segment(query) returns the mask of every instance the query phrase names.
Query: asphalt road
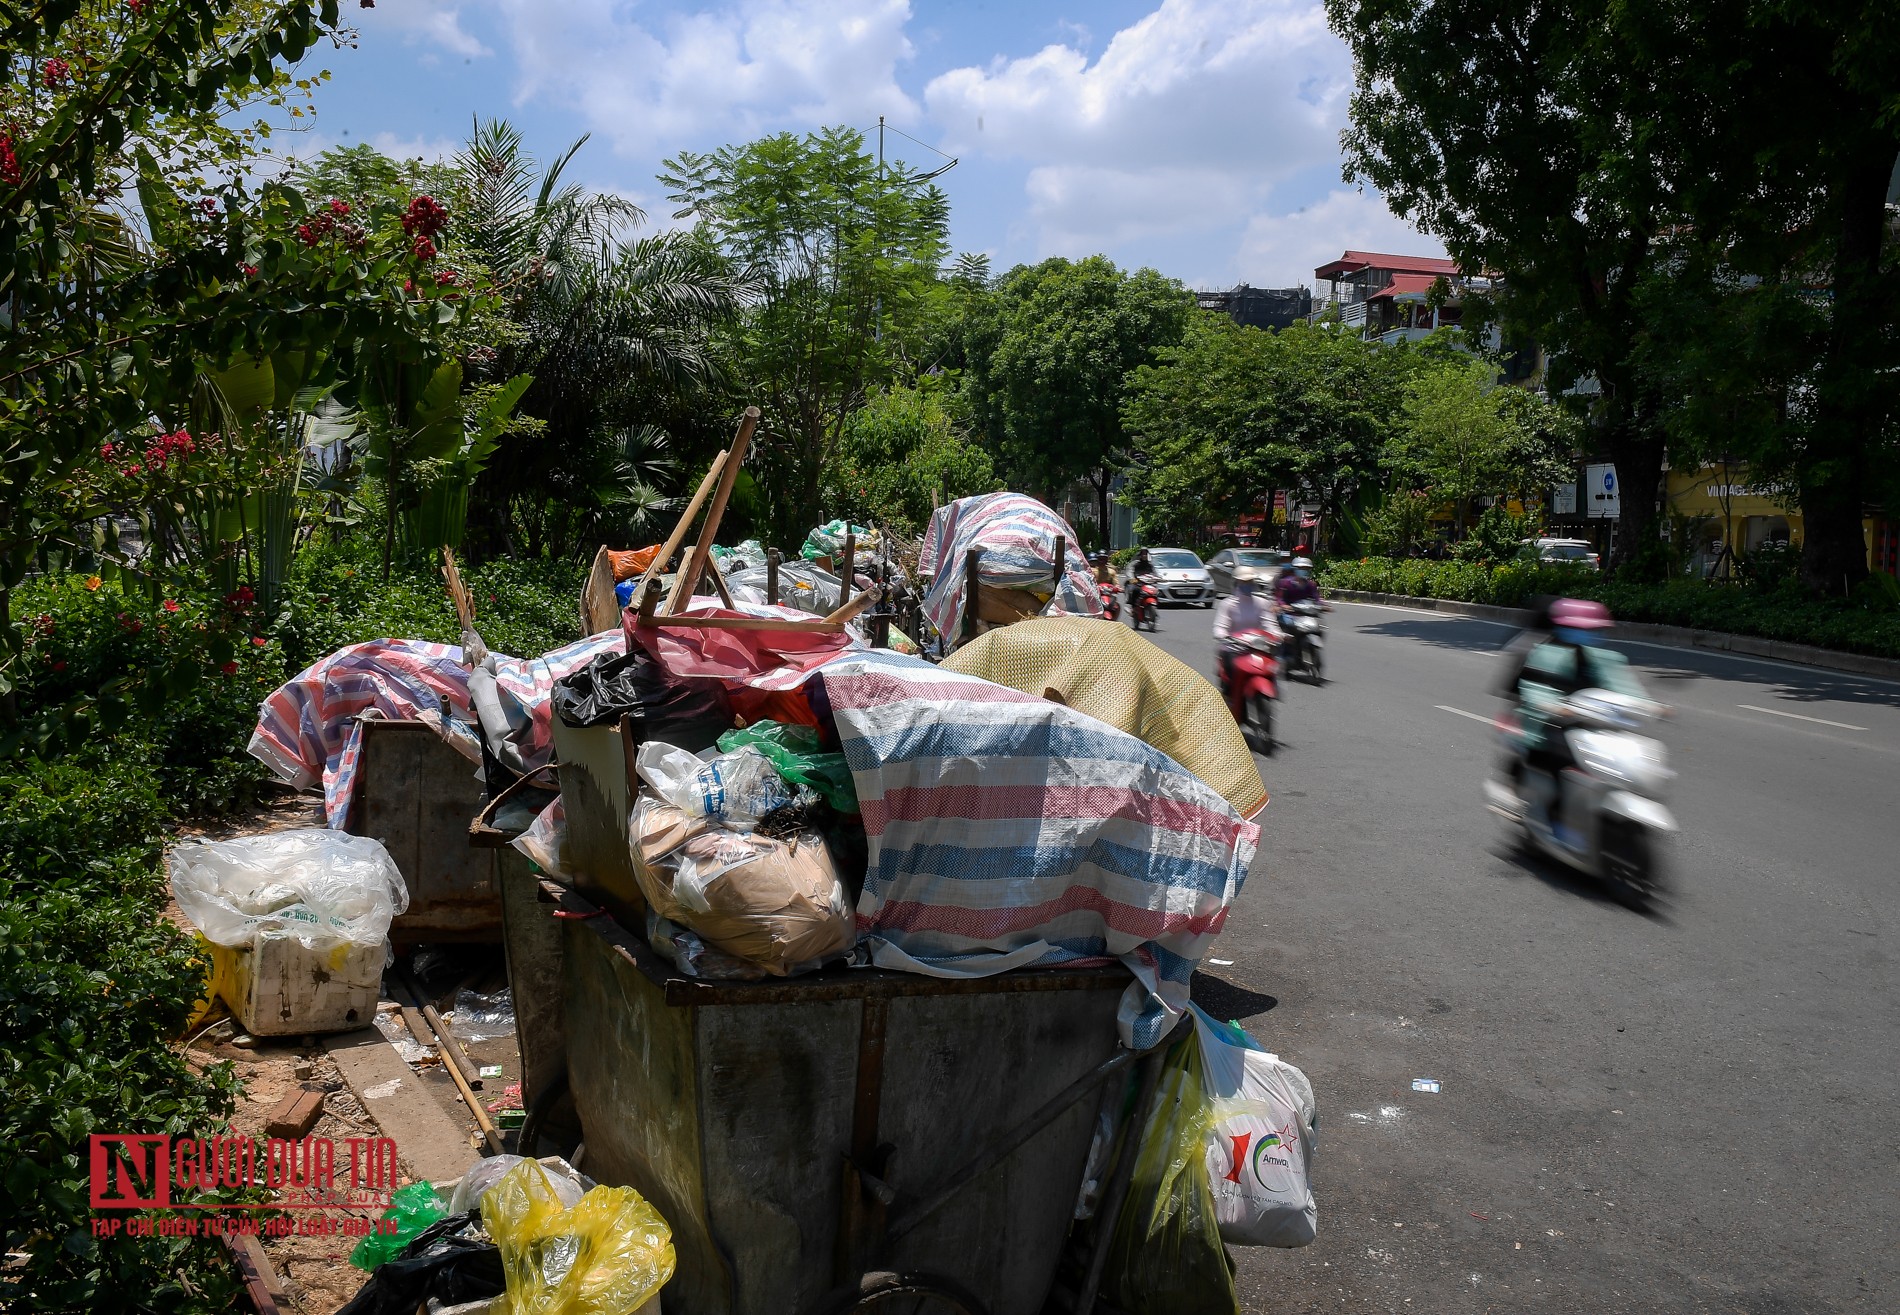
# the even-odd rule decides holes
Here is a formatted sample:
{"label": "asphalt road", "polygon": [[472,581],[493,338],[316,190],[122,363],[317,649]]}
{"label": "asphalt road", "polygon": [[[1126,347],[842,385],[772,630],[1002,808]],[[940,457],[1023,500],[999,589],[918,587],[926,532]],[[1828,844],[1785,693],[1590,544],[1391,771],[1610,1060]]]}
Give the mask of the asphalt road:
{"label": "asphalt road", "polygon": [[[1900,1021],[1890,940],[1900,927],[1900,685],[1773,663],[1638,644],[1622,646],[1653,693],[1680,709],[1664,734],[1681,775],[1670,801],[1685,829],[1669,854],[1676,892],[1666,909],[1633,913],[1556,869],[1516,857],[1479,791],[1498,754],[1489,725],[1505,626],[1397,609],[1339,603],[1331,624],[1328,686],[1292,686],[1279,712],[1284,746],[1261,766],[1270,792],[1259,860],[1210,959],[1196,996],[1304,1068],[1322,1108],[1316,1163],[1320,1240],[1302,1251],[1236,1250],[1247,1311],[1853,1312],[1900,1311]],[[1204,672],[1213,669],[1209,612],[1165,609],[1157,642]],[[1443,1084],[1436,1096],[1411,1089],[1421,1076]]]}

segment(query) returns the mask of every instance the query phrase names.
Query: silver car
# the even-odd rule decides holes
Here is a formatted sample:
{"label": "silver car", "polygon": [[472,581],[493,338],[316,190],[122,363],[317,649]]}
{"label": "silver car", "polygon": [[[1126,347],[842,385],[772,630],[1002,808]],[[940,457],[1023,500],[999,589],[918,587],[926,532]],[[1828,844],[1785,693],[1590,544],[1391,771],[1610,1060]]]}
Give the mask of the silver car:
{"label": "silver car", "polygon": [[1265,585],[1291,560],[1291,554],[1282,550],[1253,548],[1229,548],[1220,552],[1206,565],[1215,597],[1231,596],[1238,578],[1249,578]]}
{"label": "silver car", "polygon": [[1213,606],[1214,595],[1210,574],[1197,555],[1188,550],[1176,548],[1155,548],[1149,550],[1149,555],[1160,581],[1159,588],[1160,600],[1165,603],[1196,604],[1206,607]]}

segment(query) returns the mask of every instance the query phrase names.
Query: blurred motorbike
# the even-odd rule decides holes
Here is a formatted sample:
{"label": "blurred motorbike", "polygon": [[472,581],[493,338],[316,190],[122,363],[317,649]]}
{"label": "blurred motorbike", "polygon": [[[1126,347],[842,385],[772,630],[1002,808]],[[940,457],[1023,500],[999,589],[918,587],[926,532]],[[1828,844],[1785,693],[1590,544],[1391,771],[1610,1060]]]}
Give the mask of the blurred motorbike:
{"label": "blurred motorbike", "polygon": [[1275,628],[1239,630],[1227,637],[1218,665],[1221,692],[1246,741],[1254,751],[1271,756],[1276,746],[1273,729],[1281,668],[1280,655],[1283,635]]}
{"label": "blurred motorbike", "polygon": [[1323,684],[1324,636],[1323,603],[1315,600],[1304,600],[1293,604],[1282,613],[1281,624],[1286,637],[1283,663],[1289,675],[1297,671],[1304,674],[1315,685]]}
{"label": "blurred motorbike", "polygon": [[1137,576],[1131,616],[1133,626],[1138,632],[1144,625],[1152,632],[1158,632],[1159,577],[1152,575]]}
{"label": "blurred motorbike", "polygon": [[1560,781],[1548,771],[1531,763],[1522,726],[1514,713],[1498,719],[1511,758],[1508,776],[1487,781],[1486,797],[1493,810],[1517,827],[1530,847],[1611,886],[1626,902],[1641,903],[1661,893],[1665,879],[1658,852],[1661,839],[1680,828],[1660,797],[1675,774],[1668,766],[1664,745],[1646,732],[1669,711],[1664,705],[1638,696],[1592,688],[1569,695],[1558,708],[1553,733],[1562,737],[1560,757],[1568,759]]}

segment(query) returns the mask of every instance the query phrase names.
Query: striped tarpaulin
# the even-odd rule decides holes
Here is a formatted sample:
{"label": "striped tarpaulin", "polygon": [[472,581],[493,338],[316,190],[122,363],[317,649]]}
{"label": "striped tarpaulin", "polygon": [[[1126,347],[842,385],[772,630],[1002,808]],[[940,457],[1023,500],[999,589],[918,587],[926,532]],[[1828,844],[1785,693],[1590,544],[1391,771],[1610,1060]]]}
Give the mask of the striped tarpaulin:
{"label": "striped tarpaulin", "polygon": [[[427,719],[479,762],[471,722],[469,678],[459,646],[415,640],[381,639],[346,647],[317,662],[278,688],[263,702],[248,750],[288,783],[300,789],[323,784],[327,821],[339,830],[347,824],[364,718]],[[605,653],[624,652],[625,637],[616,631],[587,638],[531,660],[491,657],[508,727],[488,729],[511,738],[530,767],[546,761],[551,747],[551,697],[553,682]],[[447,703],[447,723],[440,714]]]}
{"label": "striped tarpaulin", "polygon": [[935,511],[920,550],[919,573],[934,578],[922,606],[939,633],[953,643],[958,636],[966,600],[963,564],[968,549],[980,548],[979,579],[985,585],[1013,590],[1048,584],[1053,577],[1055,542],[1059,536],[1065,541],[1063,585],[1052,600],[1047,614],[1101,615],[1101,601],[1074,530],[1059,514],[1037,500],[1018,493],[999,493],[962,498]]}
{"label": "striped tarpaulin", "polygon": [[1061,705],[911,658],[879,652],[841,655],[817,671],[857,786],[869,847],[869,868],[857,911],[859,933],[878,965],[938,975],[986,975],[1020,967],[1120,960],[1137,975],[1122,1012],[1123,1041],[1140,1048],[1159,1038],[1186,1005],[1190,975],[1223,924],[1255,852],[1259,831],[1209,786],[1142,740]]}

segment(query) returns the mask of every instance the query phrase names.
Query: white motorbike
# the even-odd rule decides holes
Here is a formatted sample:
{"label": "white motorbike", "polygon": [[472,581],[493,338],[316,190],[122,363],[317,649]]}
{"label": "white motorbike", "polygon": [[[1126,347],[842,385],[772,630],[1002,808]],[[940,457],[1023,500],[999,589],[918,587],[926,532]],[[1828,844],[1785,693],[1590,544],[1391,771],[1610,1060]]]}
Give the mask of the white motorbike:
{"label": "white motorbike", "polygon": [[1651,700],[1601,689],[1585,689],[1566,698],[1556,721],[1572,758],[1560,790],[1548,774],[1527,764],[1520,727],[1508,719],[1500,723],[1508,747],[1518,758],[1517,782],[1493,778],[1485,788],[1491,808],[1517,827],[1531,847],[1609,885],[1630,902],[1644,902],[1662,891],[1663,875],[1658,851],[1661,838],[1679,831],[1676,820],[1660,798],[1675,772],[1668,767],[1664,745],[1646,732],[1670,710]]}
{"label": "white motorbike", "polygon": [[1282,613],[1281,624],[1286,636],[1286,669],[1289,677],[1297,670],[1303,672],[1311,683],[1318,685],[1324,683],[1324,623],[1322,617],[1325,604],[1314,600],[1304,600],[1293,604]]}

